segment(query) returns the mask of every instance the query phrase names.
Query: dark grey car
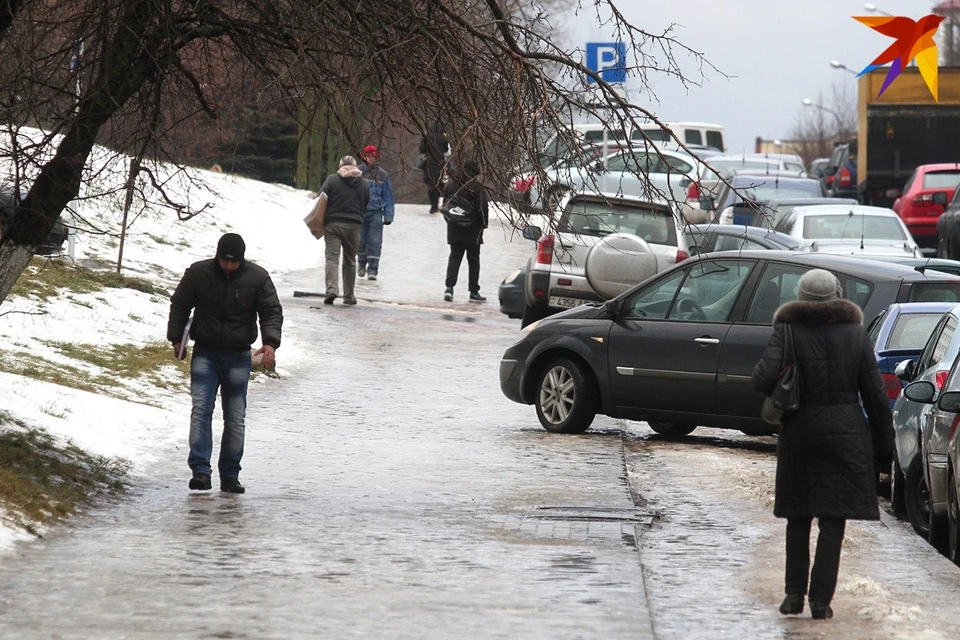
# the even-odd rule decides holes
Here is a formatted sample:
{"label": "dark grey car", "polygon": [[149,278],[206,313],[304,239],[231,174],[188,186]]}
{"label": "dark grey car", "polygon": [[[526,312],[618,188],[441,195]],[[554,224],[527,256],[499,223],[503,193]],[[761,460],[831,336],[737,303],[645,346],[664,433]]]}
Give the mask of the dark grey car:
{"label": "dark grey car", "polygon": [[509,400],[535,406],[542,426],[548,431],[571,433],[586,431],[597,413],[613,417],[648,421],[653,430],[665,435],[684,436],[699,425],[740,430],[749,434],[773,434],[777,430],[759,419],[762,396],[751,386],[751,374],[770,337],[772,316],[781,304],[794,299],[798,280],[808,270],[819,267],[834,272],[841,281],[845,297],[859,305],[870,319],[895,301],[960,301],[960,278],[930,271],[922,273],[908,267],[840,256],[774,251],[705,254],[678,264],[609,301],[565,311],[528,326],[502,357],[500,372],[501,390]]}

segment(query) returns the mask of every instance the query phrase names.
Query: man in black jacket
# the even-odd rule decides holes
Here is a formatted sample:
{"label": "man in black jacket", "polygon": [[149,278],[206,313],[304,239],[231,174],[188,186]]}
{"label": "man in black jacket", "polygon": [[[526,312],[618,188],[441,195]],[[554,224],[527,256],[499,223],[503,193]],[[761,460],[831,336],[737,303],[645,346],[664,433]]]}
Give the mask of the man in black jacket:
{"label": "man in black jacket", "polygon": [[370,197],[370,182],[364,179],[353,156],[345,156],[340,160],[338,173],[328,175],[319,192],[327,194],[327,203],[324,221],[325,261],[325,277],[326,289],[324,303],[330,305],[338,296],[338,271],[342,247],[343,255],[342,275],[343,283],[343,304],[353,305],[357,303],[354,293],[357,270],[357,255],[359,248],[361,227]]}
{"label": "man in black jacket", "polygon": [[191,389],[192,405],[188,464],[194,474],[188,485],[191,490],[211,490],[212,418],[218,387],[221,393],[224,424],[218,467],[221,491],[244,494],[245,489],[239,482],[240,462],[243,454],[247,387],[251,370],[251,344],[256,340],[258,315],[263,346],[252,355],[262,357],[262,364],[269,369],[275,365],[275,350],[280,346],[283,314],[276,290],[266,269],[244,259],[245,243],[239,234],[227,233],[219,241],[215,258],[196,262],[187,269],[171,298],[167,338],[172,343],[175,357],[183,359],[188,336],[195,341],[191,362]]}

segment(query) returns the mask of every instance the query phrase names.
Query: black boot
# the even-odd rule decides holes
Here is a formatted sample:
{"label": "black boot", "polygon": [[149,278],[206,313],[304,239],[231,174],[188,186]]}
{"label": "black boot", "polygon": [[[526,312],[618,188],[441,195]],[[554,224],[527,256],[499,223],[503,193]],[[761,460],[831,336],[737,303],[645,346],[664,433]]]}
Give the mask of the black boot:
{"label": "black boot", "polygon": [[245,489],[237,478],[221,478],[221,483],[220,485],[221,491],[230,493],[241,494],[245,493]]}
{"label": "black boot", "polygon": [[211,482],[211,475],[202,473],[195,472],[189,482],[189,490],[206,491],[211,490],[212,487]]}
{"label": "black boot", "polygon": [[811,601],[810,603],[811,615],[813,619],[828,619],[833,617],[833,613],[832,609],[828,604]]}
{"label": "black boot", "polygon": [[797,615],[803,612],[804,606],[804,594],[789,594],[788,592],[779,608],[780,613],[786,615]]}

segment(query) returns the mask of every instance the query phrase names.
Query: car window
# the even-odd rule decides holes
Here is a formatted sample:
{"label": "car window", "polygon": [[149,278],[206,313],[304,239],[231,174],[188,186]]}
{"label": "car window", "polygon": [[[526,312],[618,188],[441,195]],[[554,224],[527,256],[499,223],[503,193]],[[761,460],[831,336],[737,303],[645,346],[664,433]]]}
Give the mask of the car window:
{"label": "car window", "polygon": [[929,337],[919,358],[916,370],[919,375],[931,366],[933,351],[938,342],[944,326],[946,322],[945,318],[938,323],[934,331]]}
{"label": "car window", "polygon": [[[604,131],[600,130],[592,130],[584,133],[584,141],[589,142],[602,142],[604,135]],[[606,135],[608,140],[626,140],[627,136],[623,130],[607,130]]]}
{"label": "car window", "polygon": [[912,302],[947,302],[949,303],[960,302],[960,282],[953,282],[931,283],[923,282],[925,283],[911,283],[907,301]]}
{"label": "car window", "polygon": [[915,181],[917,176],[917,172],[915,170],[908,179],[906,183],[902,189],[902,193],[905,194],[909,192],[912,186]]}
{"label": "car window", "polygon": [[873,290],[873,285],[869,282],[841,273],[835,273],[841,285],[844,298],[856,304],[863,310],[869,300]]}
{"label": "car window", "polygon": [[634,140],[642,140],[644,135],[650,140],[656,142],[666,142],[671,140],[670,136],[667,131],[658,127],[653,128],[644,128],[636,130],[631,137]]}
{"label": "car window", "polygon": [[696,255],[713,251],[714,244],[717,238],[716,232],[711,231],[706,231],[701,228],[695,229],[688,226],[683,233],[686,237],[690,255]]}
{"label": "car window", "polygon": [[876,344],[879,337],[880,330],[883,324],[883,321],[887,314],[886,309],[878,314],[870,324],[867,330],[867,335],[870,342],[876,350]]}
{"label": "car window", "polygon": [[703,261],[693,264],[689,269],[674,303],[670,309],[667,319],[678,320],[710,322],[723,322],[727,321],[743,286],[755,265],[755,261],[723,260]]}
{"label": "car window", "polygon": [[800,164],[793,162],[786,161],[788,162],[784,162],[784,166],[787,170],[792,171],[801,172],[799,173],[805,172],[805,168]]}
{"label": "car window", "polygon": [[653,165],[651,172],[658,173],[678,172],[679,173],[689,174],[693,171],[694,167],[690,164],[678,158],[670,156],[665,156]]}
{"label": "car window", "polygon": [[690,144],[702,145],[703,143],[701,132],[697,130],[691,130],[689,129],[685,131],[685,143]]}
{"label": "car window", "polygon": [[931,365],[941,362],[946,355],[956,329],[957,325],[956,319],[952,316],[948,316],[941,332],[933,348],[931,358]]}
{"label": "car window", "polygon": [[623,308],[623,314],[624,318],[643,319],[665,319],[686,272],[684,268],[644,288],[628,297]]}
{"label": "car window", "polygon": [[[814,197],[822,195],[821,188],[818,182],[812,179],[808,180],[801,180],[794,177],[794,182],[787,184],[780,180],[772,179],[760,176],[745,176],[742,182],[738,180],[736,185],[742,194],[754,201],[763,201],[775,199]],[[742,196],[738,196],[738,202]]]}
{"label": "car window", "polygon": [[751,301],[745,322],[770,325],[772,322],[774,313],[783,303],[796,300],[799,280],[811,267],[789,264],[770,262],[766,267]]}
{"label": "car window", "polygon": [[899,219],[894,216],[887,216],[855,214],[851,215],[808,215],[803,218],[803,238],[813,240],[846,240],[863,238],[873,240],[905,241],[906,237],[900,224]]}
{"label": "car window", "polygon": [[796,214],[791,211],[776,224],[775,230],[789,235],[792,231],[796,218]]}
{"label": "car window", "polygon": [[715,131],[706,131],[706,142],[707,146],[713,147],[723,152],[723,137],[721,132]]}
{"label": "car window", "polygon": [[558,224],[558,232],[563,233],[575,233],[580,235],[600,237],[613,233],[625,233],[637,235],[648,243],[663,244],[676,246],[677,232],[673,217],[669,210],[656,208],[631,206],[618,206],[612,203],[582,199],[575,199],[568,203]]}
{"label": "car window", "polygon": [[928,172],[923,175],[922,186],[923,189],[955,189],[960,183],[960,171],[951,170],[949,171],[940,171]]}
{"label": "car window", "polygon": [[901,313],[895,321],[886,344],[880,347],[884,349],[919,349],[923,347],[942,316],[942,313]]}
{"label": "car window", "polygon": [[714,251],[760,250],[767,248],[755,241],[739,236],[720,235],[717,239]]}
{"label": "car window", "polygon": [[613,172],[648,172],[652,162],[656,162],[656,155],[642,152],[631,152],[627,151],[616,155],[608,159],[607,164],[608,171]]}

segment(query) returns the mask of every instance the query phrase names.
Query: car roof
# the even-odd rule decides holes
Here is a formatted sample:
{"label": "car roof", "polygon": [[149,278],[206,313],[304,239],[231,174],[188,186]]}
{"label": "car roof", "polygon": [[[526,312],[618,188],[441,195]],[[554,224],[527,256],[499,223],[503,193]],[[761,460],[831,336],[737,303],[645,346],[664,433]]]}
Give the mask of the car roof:
{"label": "car roof", "polygon": [[953,169],[960,169],[960,163],[935,163],[933,164],[918,165],[915,170],[918,173],[924,173],[934,171]]}
{"label": "car roof", "polygon": [[891,304],[888,308],[888,318],[903,313],[944,313],[954,310],[958,303],[940,302],[910,302],[906,303],[897,303]]}
{"label": "car roof", "polygon": [[800,177],[800,171],[785,169],[764,170],[753,168],[748,168],[746,169],[733,169],[730,176],[768,176],[785,178],[788,177]]}
{"label": "car roof", "polygon": [[764,201],[764,204],[773,208],[783,205],[791,206],[796,205],[800,206],[826,204],[857,204],[857,200],[850,198],[809,197],[811,198],[796,198],[772,199]]}
{"label": "car roof", "polygon": [[866,205],[843,205],[822,204],[818,205],[802,206],[794,209],[794,213],[799,216],[808,215],[849,215],[851,212],[856,215],[868,215],[891,216],[899,219],[899,216],[891,209]]}
{"label": "car roof", "polygon": [[795,185],[802,185],[814,183],[819,185],[819,181],[813,178],[799,177],[795,175],[784,176],[778,175],[775,171],[768,174],[737,173],[730,178],[736,188],[738,182],[750,185],[751,181],[756,182],[756,178],[767,177],[774,178],[780,183],[786,186]]}
{"label": "car roof", "polygon": [[[763,250],[745,250],[737,252],[738,257],[788,262],[836,271],[870,280],[894,280],[948,282],[958,282],[958,276],[934,271],[919,272],[911,267],[894,263],[876,261],[838,254],[800,253],[789,251]],[[703,256],[690,257],[691,262],[717,256],[721,254],[707,254]],[[729,253],[725,257],[729,259]]]}

